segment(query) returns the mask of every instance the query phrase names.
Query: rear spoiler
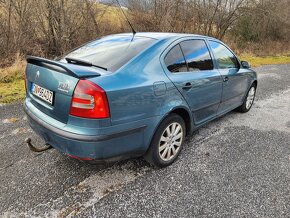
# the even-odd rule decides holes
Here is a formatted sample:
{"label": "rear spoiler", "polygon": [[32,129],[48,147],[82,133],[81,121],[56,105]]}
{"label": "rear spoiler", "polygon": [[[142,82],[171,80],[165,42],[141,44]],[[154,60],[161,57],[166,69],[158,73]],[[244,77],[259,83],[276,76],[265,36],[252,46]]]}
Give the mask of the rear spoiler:
{"label": "rear spoiler", "polygon": [[102,74],[98,72],[99,70],[89,67],[71,64],[51,60],[39,57],[31,56],[27,56],[27,63],[39,66],[46,68],[65,74],[69,75],[76,78],[93,77],[99,76]]}

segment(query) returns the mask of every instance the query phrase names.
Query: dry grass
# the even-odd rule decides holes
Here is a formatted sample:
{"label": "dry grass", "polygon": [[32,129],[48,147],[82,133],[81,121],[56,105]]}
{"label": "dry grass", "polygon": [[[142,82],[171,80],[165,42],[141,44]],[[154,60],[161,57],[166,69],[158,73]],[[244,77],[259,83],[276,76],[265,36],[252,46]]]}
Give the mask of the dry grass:
{"label": "dry grass", "polygon": [[23,79],[23,77],[25,69],[26,62],[21,57],[17,57],[13,65],[9,67],[3,68],[0,69],[0,83],[9,83],[14,81],[17,80]]}
{"label": "dry grass", "polygon": [[25,96],[25,88],[24,81],[22,80],[17,80],[12,82],[6,83],[0,83],[0,103],[10,103],[23,100]]}
{"label": "dry grass", "polygon": [[25,89],[23,77],[24,75],[26,62],[21,57],[17,57],[15,62],[12,66],[4,68],[0,68],[0,103],[9,103],[17,101],[23,100],[25,95]]}
{"label": "dry grass", "polygon": [[252,67],[256,67],[264,65],[283,64],[290,64],[290,42],[281,42],[267,41],[260,43],[246,43],[238,45],[238,44],[231,42],[231,40],[227,39],[226,41],[229,46],[235,51],[235,53],[239,55],[241,60],[243,60],[248,61],[251,65]]}
{"label": "dry grass", "polygon": [[249,62],[250,63],[252,67],[256,67],[264,65],[284,64],[290,64],[290,56],[273,56],[257,57],[246,55],[242,55],[241,58],[241,60],[245,60]]}
{"label": "dry grass", "polygon": [[97,8],[99,12],[97,16],[97,20],[99,20],[99,22],[104,24],[107,26],[113,26],[117,28],[121,28],[123,25],[124,20],[124,16],[118,7],[107,5],[101,4],[97,4]]}
{"label": "dry grass", "polygon": [[226,44],[230,46],[238,55],[251,56],[267,57],[268,56],[289,56],[290,54],[290,40],[289,42],[285,42],[269,41],[269,40],[258,43],[250,42],[239,43],[235,43],[230,39],[225,39]]}

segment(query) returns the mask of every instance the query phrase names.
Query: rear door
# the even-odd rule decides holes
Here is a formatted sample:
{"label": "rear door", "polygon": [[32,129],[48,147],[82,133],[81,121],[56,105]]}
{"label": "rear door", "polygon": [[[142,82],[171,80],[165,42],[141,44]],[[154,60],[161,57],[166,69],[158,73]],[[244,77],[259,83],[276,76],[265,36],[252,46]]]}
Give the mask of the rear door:
{"label": "rear door", "polygon": [[246,73],[241,68],[238,60],[231,50],[229,50],[226,46],[221,43],[217,41],[209,40],[209,44],[215,58],[216,64],[219,71],[223,78],[223,87],[222,102],[219,111],[220,114],[232,110],[240,105],[246,92],[248,88],[248,78]]}
{"label": "rear door", "polygon": [[194,119],[196,125],[202,124],[202,123],[215,117],[217,113],[221,100],[222,90],[222,79],[217,69],[214,69],[213,62],[208,48],[205,41],[202,39],[190,39],[179,42],[166,54],[164,61],[168,70],[167,73],[169,77],[186,100],[191,109]]}

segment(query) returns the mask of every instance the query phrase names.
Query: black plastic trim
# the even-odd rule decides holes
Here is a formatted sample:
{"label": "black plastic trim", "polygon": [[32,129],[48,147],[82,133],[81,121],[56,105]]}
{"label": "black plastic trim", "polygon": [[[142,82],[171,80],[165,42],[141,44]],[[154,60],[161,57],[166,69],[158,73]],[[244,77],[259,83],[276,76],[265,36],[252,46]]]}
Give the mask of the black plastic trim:
{"label": "black plastic trim", "polygon": [[74,77],[77,77],[75,73],[61,64],[57,63],[56,61],[52,61],[47,59],[33,56],[27,56],[27,62],[38,66],[45,67],[49,69],[54,70],[61,73],[67,74]]}
{"label": "black plastic trim", "polygon": [[48,68],[48,69],[52,70],[65,74],[69,75],[76,78],[101,76],[100,75],[99,73],[95,73],[95,75],[89,75],[91,76],[86,75],[80,76],[75,73],[71,70],[62,64],[56,61],[54,61],[43,58],[32,56],[27,56],[27,61],[28,63],[42,67]]}

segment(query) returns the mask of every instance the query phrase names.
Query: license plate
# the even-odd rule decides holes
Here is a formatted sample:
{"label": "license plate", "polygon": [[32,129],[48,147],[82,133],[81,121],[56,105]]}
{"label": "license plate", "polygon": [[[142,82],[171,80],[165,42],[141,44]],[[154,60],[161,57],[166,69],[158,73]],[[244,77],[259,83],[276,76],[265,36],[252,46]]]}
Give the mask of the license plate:
{"label": "license plate", "polygon": [[42,87],[33,83],[32,86],[32,94],[43,100],[51,105],[52,105],[53,101],[53,92]]}

